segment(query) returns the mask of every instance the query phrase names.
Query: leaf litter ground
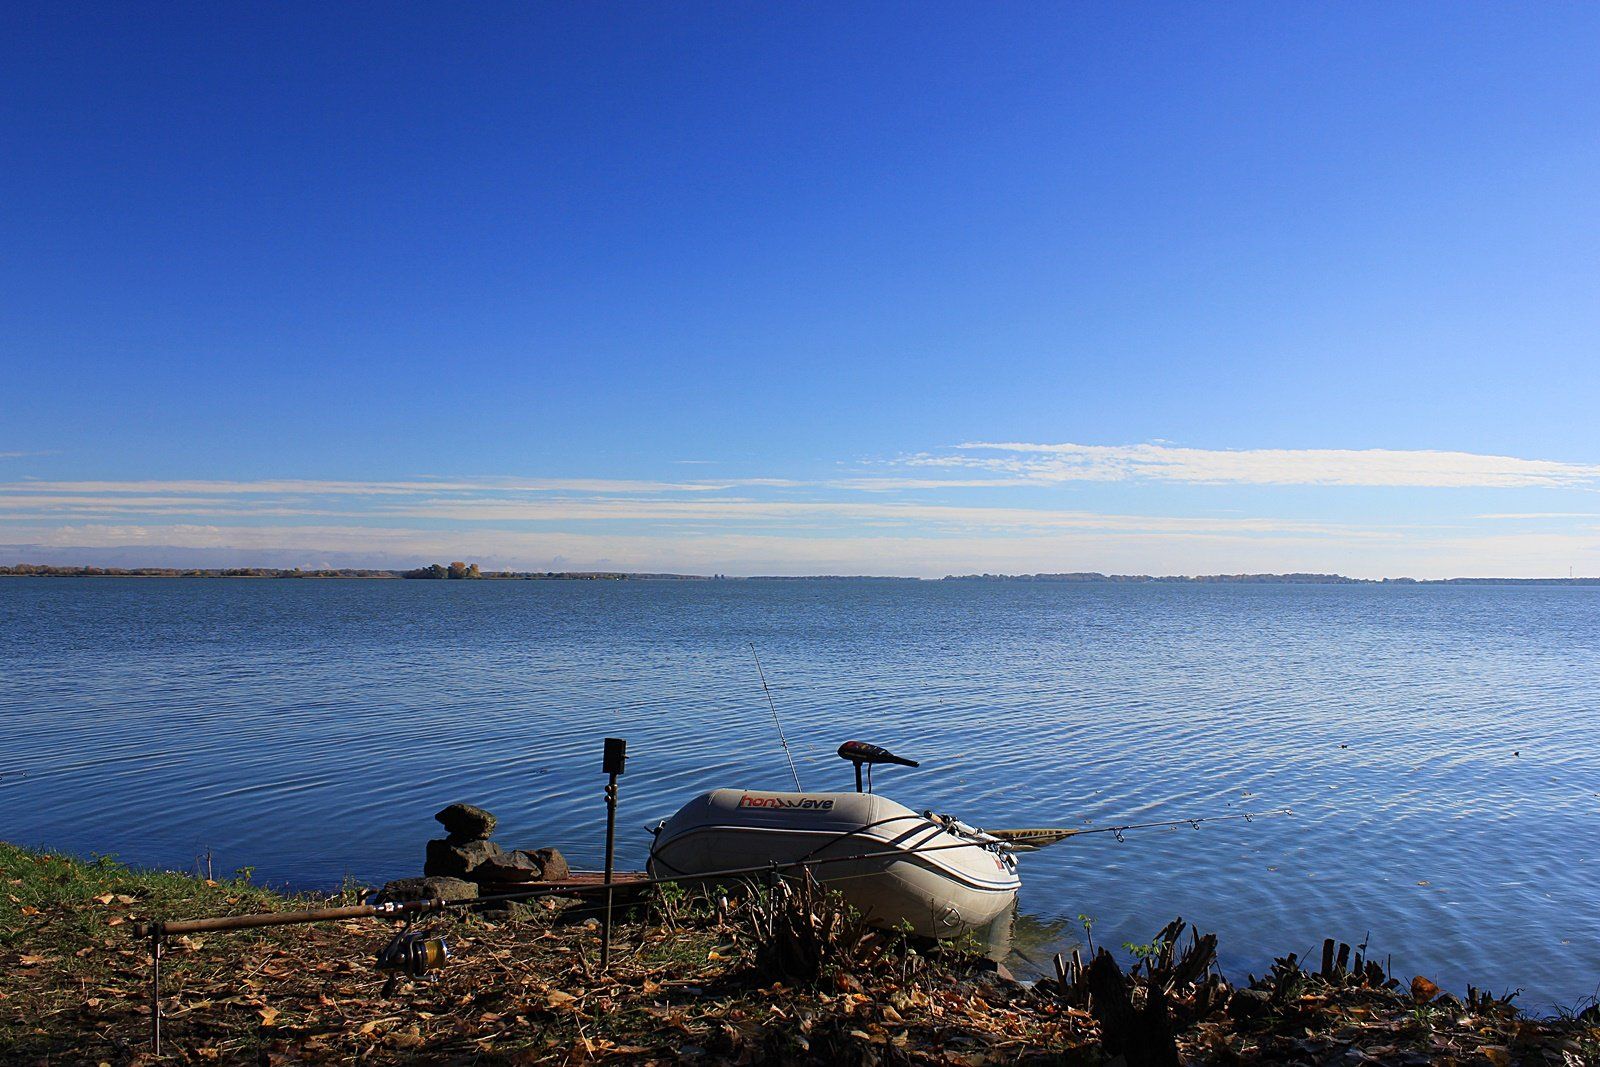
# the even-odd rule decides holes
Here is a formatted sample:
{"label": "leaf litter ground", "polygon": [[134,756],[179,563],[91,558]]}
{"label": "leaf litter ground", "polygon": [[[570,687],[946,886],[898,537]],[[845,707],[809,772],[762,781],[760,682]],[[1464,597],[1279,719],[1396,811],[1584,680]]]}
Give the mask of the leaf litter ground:
{"label": "leaf litter ground", "polygon": [[628,911],[617,929],[609,972],[598,969],[598,926],[581,904],[542,902],[495,914],[453,913],[424,924],[448,940],[453,958],[444,968],[381,996],[387,978],[374,959],[394,928],[369,919],[172,939],[163,966],[164,1056],[158,1061],[148,1049],[149,950],[128,933],[137,921],[301,908],[311,902],[238,881],[212,881],[0,846],[0,1059],[7,1063],[397,1063],[552,1064],[607,1062],[825,1063],[1342,1064],[1600,1064],[1600,1015],[1535,1020],[1476,990],[1462,1002],[1423,984],[1397,985],[1372,967],[1311,974],[1287,956],[1266,976],[1235,989],[1216,975],[1203,938],[1180,944],[1181,925],[1162,932],[1144,962],[1126,973],[1108,955],[1036,984],[1014,982],[981,957],[957,947],[931,949],[864,929],[824,895],[808,891],[755,894],[733,906],[669,895]]}

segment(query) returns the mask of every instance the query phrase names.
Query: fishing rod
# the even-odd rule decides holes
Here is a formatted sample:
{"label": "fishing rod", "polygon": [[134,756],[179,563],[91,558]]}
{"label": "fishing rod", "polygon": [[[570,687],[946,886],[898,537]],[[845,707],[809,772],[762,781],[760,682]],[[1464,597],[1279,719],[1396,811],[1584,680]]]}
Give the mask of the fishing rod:
{"label": "fishing rod", "polygon": [[1250,822],[1257,818],[1294,814],[1293,809],[1287,807],[1266,811],[1204,816],[1152,822],[1119,824],[1085,828],[1047,828],[986,830],[987,834],[1013,845],[1017,850],[1032,851],[1071,837],[1094,834],[1111,833],[1121,842],[1124,831],[1189,826],[1197,830],[1202,823],[1240,820]]}
{"label": "fishing rod", "polygon": [[763,689],[766,694],[771,712],[780,741],[783,750],[787,760],[798,791],[804,791],[780,720],[757,653],[755,644],[751,642],[749,646],[756,664]]}

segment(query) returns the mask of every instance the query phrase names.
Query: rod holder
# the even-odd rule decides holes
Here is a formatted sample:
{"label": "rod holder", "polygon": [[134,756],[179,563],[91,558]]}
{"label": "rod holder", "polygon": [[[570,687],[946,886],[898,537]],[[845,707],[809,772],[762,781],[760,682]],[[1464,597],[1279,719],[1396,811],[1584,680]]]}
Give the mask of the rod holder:
{"label": "rod holder", "polygon": [[615,823],[618,800],[618,777],[625,773],[626,753],[626,740],[619,738],[604,738],[603,771],[609,776],[605,792],[607,815],[604,869],[605,903],[601,940],[600,970],[605,971],[609,965],[614,896],[613,884]]}
{"label": "rod holder", "polygon": [[161,1016],[160,993],[161,963],[165,942],[165,931],[161,923],[151,925],[149,937],[151,958],[150,1004],[150,1038],[152,1055],[161,1056]]}

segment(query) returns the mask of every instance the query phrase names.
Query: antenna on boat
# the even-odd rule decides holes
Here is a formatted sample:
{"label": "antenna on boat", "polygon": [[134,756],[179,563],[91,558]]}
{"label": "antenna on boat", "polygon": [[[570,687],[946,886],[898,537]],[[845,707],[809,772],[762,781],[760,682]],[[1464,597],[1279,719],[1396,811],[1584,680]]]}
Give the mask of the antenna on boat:
{"label": "antenna on boat", "polygon": [[766,694],[771,712],[780,741],[794,779],[797,791],[804,791],[787,741],[768,685],[753,641],[749,646],[756,664],[763,689]]}

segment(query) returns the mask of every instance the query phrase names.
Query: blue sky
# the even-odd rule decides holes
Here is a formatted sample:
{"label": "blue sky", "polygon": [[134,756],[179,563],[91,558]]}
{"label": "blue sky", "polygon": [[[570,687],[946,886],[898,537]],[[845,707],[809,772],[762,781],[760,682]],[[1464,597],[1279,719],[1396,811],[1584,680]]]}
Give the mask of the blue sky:
{"label": "blue sky", "polygon": [[583,5],[477,8],[62,4],[8,9],[0,49],[0,366],[0,542],[15,559],[133,547],[153,561],[394,562],[450,557],[518,567],[929,574],[1084,569],[1170,573],[1305,569],[1376,575],[1600,573],[1600,9],[1592,5]]}

